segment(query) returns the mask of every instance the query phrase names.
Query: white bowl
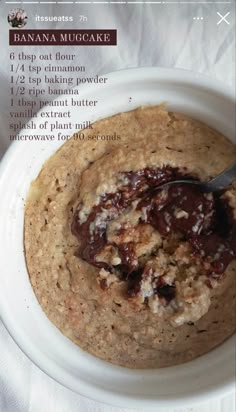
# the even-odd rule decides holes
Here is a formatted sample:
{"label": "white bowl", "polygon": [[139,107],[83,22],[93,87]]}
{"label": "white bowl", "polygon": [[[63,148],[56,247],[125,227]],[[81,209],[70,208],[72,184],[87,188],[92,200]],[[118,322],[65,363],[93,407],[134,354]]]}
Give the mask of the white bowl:
{"label": "white bowl", "polygon": [[[65,386],[85,396],[107,403],[127,407],[180,407],[209,399],[210,396],[223,395],[235,388],[235,341],[233,337],[209,353],[183,365],[156,370],[132,370],[112,365],[96,358],[83,351],[64,336],[46,317],[36,299],[29,280],[24,257],[23,238],[24,203],[30,183],[38,174],[44,161],[60,146],[61,142],[55,141],[51,143],[30,141],[26,142],[20,141],[11,145],[0,166],[0,191],[1,195],[0,214],[1,237],[0,242],[0,277],[1,281],[0,294],[0,313],[4,324],[15,341],[27,356],[47,374]],[[116,113],[130,110],[141,105],[162,103],[167,100],[170,109],[188,114],[205,122],[223,133],[233,141],[235,124],[234,109],[234,96],[226,86],[207,78],[186,71],[171,69],[142,68],[121,71],[108,75],[109,80],[107,84],[80,87],[80,98],[87,98],[99,100],[98,108],[80,109],[72,108],[72,121],[93,120]],[[20,135],[28,133],[22,131]]]}

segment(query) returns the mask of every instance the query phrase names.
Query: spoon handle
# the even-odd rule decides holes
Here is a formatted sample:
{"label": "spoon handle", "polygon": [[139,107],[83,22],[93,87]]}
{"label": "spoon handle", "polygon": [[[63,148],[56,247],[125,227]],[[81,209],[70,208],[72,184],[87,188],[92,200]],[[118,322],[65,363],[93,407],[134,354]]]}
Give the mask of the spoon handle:
{"label": "spoon handle", "polygon": [[236,180],[236,162],[235,162],[221,173],[214,178],[209,181],[206,186],[207,191],[211,192],[218,191],[224,189],[228,186],[234,181]]}

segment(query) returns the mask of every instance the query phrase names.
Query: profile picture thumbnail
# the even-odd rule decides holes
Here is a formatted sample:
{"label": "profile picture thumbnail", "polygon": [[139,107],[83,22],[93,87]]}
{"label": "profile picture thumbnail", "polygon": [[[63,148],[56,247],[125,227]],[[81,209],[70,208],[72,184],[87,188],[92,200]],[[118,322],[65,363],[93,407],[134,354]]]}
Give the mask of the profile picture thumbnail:
{"label": "profile picture thumbnail", "polygon": [[9,25],[13,28],[23,28],[27,23],[27,16],[26,11],[20,8],[15,8],[17,9],[12,9],[9,13],[7,18],[8,20]]}

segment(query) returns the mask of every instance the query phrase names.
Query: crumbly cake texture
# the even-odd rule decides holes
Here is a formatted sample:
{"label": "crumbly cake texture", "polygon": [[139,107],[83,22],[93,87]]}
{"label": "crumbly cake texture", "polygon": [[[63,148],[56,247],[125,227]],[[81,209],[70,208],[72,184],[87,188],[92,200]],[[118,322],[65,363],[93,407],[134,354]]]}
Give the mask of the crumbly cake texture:
{"label": "crumbly cake texture", "polygon": [[[111,278],[104,269],[96,268],[77,256],[78,240],[70,230],[76,206],[82,203],[81,218],[85,220],[94,206],[98,204],[103,194],[115,192],[117,188],[117,177],[121,171],[136,171],[146,167],[166,165],[183,169],[202,180],[215,176],[236,159],[236,147],[220,134],[199,122],[179,114],[167,112],[162,106],[141,108],[98,121],[94,123],[92,133],[107,135],[117,132],[121,137],[121,141],[82,141],[72,138],[59,149],[44,165],[37,179],[31,184],[25,208],[25,255],[31,283],[39,302],[49,319],[69,338],[83,349],[107,361],[130,368],[152,368],[169,366],[186,362],[209,351],[229,337],[235,331],[235,283],[236,261],[232,261],[216,286],[206,287],[202,279],[192,287],[187,269],[191,268],[188,248],[181,242],[174,251],[165,246],[158,250],[154,264],[161,266],[167,279],[173,277],[173,259],[178,269],[185,263],[183,281],[187,284],[178,292],[181,299],[191,305],[178,314],[177,320],[168,321],[169,314],[168,310],[158,312],[158,304],[151,310],[141,302],[133,301],[126,296],[126,282]],[[141,254],[154,245],[158,249],[161,243],[159,234],[147,226],[140,236],[138,246]],[[235,208],[235,185],[225,195],[231,207]],[[114,222],[108,227],[108,236],[115,238]],[[109,287],[104,290],[97,279],[104,279]],[[90,134],[92,130],[84,130],[85,137]],[[172,271],[168,270],[170,262],[172,266]],[[133,212],[132,219],[138,218]],[[148,282],[141,287],[149,287]]]}

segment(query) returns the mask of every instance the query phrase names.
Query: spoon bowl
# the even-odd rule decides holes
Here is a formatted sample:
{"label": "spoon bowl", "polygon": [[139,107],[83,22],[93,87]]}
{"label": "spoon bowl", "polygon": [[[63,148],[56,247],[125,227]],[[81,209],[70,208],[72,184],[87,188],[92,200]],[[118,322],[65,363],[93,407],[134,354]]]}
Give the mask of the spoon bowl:
{"label": "spoon bowl", "polygon": [[158,190],[167,187],[177,184],[187,184],[196,185],[202,192],[206,192],[207,193],[220,191],[225,189],[232,183],[236,180],[236,162],[235,162],[218,175],[206,182],[204,182],[192,179],[180,179],[173,181],[167,182],[157,187]]}

